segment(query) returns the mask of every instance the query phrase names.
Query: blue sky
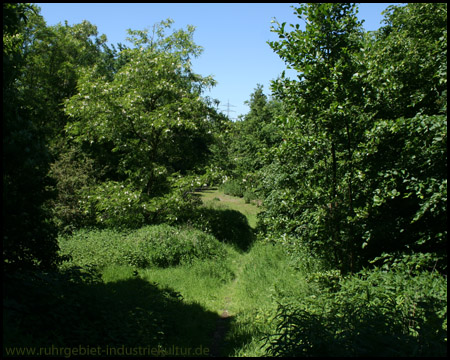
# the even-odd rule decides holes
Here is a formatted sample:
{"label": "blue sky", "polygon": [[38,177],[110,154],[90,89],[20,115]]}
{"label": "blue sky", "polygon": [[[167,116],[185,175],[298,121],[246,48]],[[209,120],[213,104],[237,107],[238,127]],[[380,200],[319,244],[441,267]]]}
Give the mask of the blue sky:
{"label": "blue sky", "polygon": [[[276,34],[270,32],[271,21],[274,17],[281,23],[294,24],[300,21],[293,13],[292,3],[81,3],[37,3],[48,26],[67,20],[70,25],[86,20],[97,26],[99,34],[106,34],[109,43],[116,44],[120,42],[126,44],[127,29],[140,30],[147,28],[151,29],[152,25],[168,18],[175,20],[174,29],[184,28],[188,25],[195,25],[194,42],[204,48],[204,52],[199,58],[192,61],[194,71],[204,76],[212,75],[218,83],[211,91],[205,94],[220,100],[220,109],[227,113],[227,102],[231,105],[229,114],[231,118],[235,118],[240,114],[246,114],[249,109],[244,103],[250,96],[258,84],[263,84],[266,95],[270,93],[270,81],[275,79],[285,68],[283,61],[274,53],[266,42],[277,40]],[[358,17],[365,20],[363,26],[368,31],[379,29],[383,18],[382,13],[390,3],[360,3]]]}

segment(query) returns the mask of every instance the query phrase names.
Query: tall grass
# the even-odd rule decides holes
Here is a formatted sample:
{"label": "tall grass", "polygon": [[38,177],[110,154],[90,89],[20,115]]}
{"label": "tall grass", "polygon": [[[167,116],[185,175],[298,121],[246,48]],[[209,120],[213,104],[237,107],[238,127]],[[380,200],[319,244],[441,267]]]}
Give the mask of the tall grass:
{"label": "tall grass", "polygon": [[[113,265],[103,268],[103,279],[107,282],[121,280],[135,276],[162,289],[169,287],[174,290],[187,305],[195,305],[219,315],[226,310],[230,314],[229,328],[224,340],[223,356],[266,356],[264,336],[275,331],[273,320],[276,316],[279,302],[286,297],[299,299],[316,293],[318,285],[309,281],[307,274],[292,266],[292,260],[281,245],[256,242],[248,252],[242,253],[231,246],[225,245],[226,256],[211,261],[198,259],[192,262],[164,268],[158,267],[151,267],[134,271],[132,267]],[[211,340],[215,325],[210,323],[203,326],[201,331],[196,335],[208,340],[205,334],[209,332]],[[310,257],[305,253],[305,261]]]}
{"label": "tall grass", "polygon": [[[292,259],[286,253],[285,249],[281,245],[260,242],[256,242],[247,254],[242,257],[240,267],[239,275],[229,292],[232,299],[230,311],[233,316],[231,329],[227,336],[228,347],[227,351],[229,356],[265,356],[264,343],[264,335],[274,331],[273,318],[275,317],[279,300],[287,295],[297,298],[307,297],[314,293],[316,286],[307,281],[307,274],[292,266]],[[304,256],[306,261],[309,256],[306,252]]]}
{"label": "tall grass", "polygon": [[[71,258],[61,265],[59,274],[43,274],[6,279],[6,304],[11,310],[4,312],[4,326],[8,331],[5,342],[11,346],[82,345],[167,346],[217,348],[213,335],[217,332],[220,316],[227,313],[226,332],[220,346],[222,356],[313,355],[333,355],[336,347],[344,355],[372,354],[378,348],[373,339],[387,345],[380,353],[424,354],[441,355],[446,341],[446,277],[418,272],[411,277],[411,262],[392,269],[375,269],[343,278],[339,271],[327,269],[324,264],[300,246],[291,247],[289,239],[279,239],[275,242],[256,240],[245,216],[236,212],[243,206],[254,206],[229,199],[219,192],[212,192],[207,194],[220,200],[206,200],[203,209],[196,214],[197,228],[157,225],[126,232],[114,230],[79,230],[72,235],[59,238],[61,253]],[[8,293],[21,294],[20,298],[9,297]],[[26,325],[30,330],[29,334],[22,329]],[[395,332],[397,337],[393,340],[390,334]]]}
{"label": "tall grass", "polygon": [[[273,319],[276,315],[279,301],[286,296],[299,298],[311,295],[316,286],[307,281],[307,272],[321,269],[319,264],[307,254],[296,253],[295,263],[303,266],[292,266],[294,262],[283,245],[259,242],[252,243],[254,236],[245,218],[252,217],[255,225],[258,208],[239,199],[229,197],[218,191],[206,193],[203,210],[196,221],[201,221],[205,231],[214,234],[216,238],[193,228],[176,228],[166,225],[150,226],[128,233],[120,233],[108,231],[80,231],[70,238],[61,239],[63,252],[72,255],[72,264],[85,265],[94,263],[102,266],[102,278],[107,283],[137,278],[162,289],[169,288],[176,292],[185,304],[196,306],[219,315],[226,310],[231,317],[222,355],[241,356],[265,356],[263,336],[274,331]],[[208,330],[211,338],[215,325],[209,323],[191,328],[192,336],[208,341]],[[237,246],[242,242],[249,245],[244,248]],[[243,211],[248,214],[241,220]],[[217,237],[225,242],[217,242]]]}
{"label": "tall grass", "polygon": [[156,283],[162,286],[170,286],[182,295],[184,300],[188,303],[193,303],[198,304],[210,311],[213,311],[219,314],[221,309],[225,291],[224,285],[231,282],[236,276],[229,259],[238,254],[231,246],[227,246],[228,257],[224,257],[213,261],[197,260],[188,264],[184,264],[179,266],[166,268],[149,268],[139,271],[141,278],[147,281]]}
{"label": "tall grass", "polygon": [[63,266],[67,267],[72,266],[95,266],[101,268],[111,264],[118,265],[129,265],[142,268],[154,266],[167,267],[189,262],[195,259],[219,258],[226,254],[223,245],[214,237],[201,231],[193,229],[178,228],[164,224],[160,225],[147,226],[137,230],[126,232],[106,229],[102,230],[89,230],[83,229],[76,232],[72,235],[67,235],[59,238],[61,254],[69,258]]}

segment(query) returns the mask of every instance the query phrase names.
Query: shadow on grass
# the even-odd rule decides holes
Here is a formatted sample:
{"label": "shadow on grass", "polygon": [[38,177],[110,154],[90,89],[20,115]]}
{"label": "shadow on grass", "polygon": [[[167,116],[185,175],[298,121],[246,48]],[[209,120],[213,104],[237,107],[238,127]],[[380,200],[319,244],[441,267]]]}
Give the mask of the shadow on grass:
{"label": "shadow on grass", "polygon": [[189,216],[188,223],[199,229],[210,233],[216,237],[219,241],[235,245],[239,250],[246,251],[249,249],[255,238],[254,230],[251,228],[245,215],[236,210],[215,208],[211,207],[200,207],[195,210],[194,213]]}
{"label": "shadow on grass", "polygon": [[49,355],[67,356],[68,348],[95,349],[96,354],[84,354],[106,356],[121,355],[145,357],[150,356],[202,356],[209,355],[212,336],[219,316],[215,313],[208,311],[196,304],[186,304],[179,294],[169,288],[161,288],[138,277],[130,278],[114,282],[104,283],[95,271],[83,271],[79,269],[72,269],[64,272],[54,273],[32,273],[6,276],[3,286],[4,299],[3,318],[3,356],[13,348],[45,348]]}

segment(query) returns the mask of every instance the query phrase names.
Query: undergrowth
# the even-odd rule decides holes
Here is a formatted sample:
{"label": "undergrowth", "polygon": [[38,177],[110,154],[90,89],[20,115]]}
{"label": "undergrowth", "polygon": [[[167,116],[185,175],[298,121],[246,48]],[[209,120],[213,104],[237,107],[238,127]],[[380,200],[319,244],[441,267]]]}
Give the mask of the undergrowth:
{"label": "undergrowth", "polygon": [[[190,226],[178,227],[161,224],[128,231],[83,229],[59,238],[61,253],[66,259],[57,272],[38,272],[9,275],[3,283],[5,346],[96,346],[211,347],[219,316],[225,309],[229,312],[228,330],[223,339],[222,356],[445,356],[447,340],[447,278],[429,269],[426,257],[408,257],[392,262],[387,255],[370,268],[345,276],[314,256],[303,246],[289,247],[282,241],[255,240],[246,220],[234,215],[220,226],[209,230],[227,217],[226,206],[204,206],[204,219],[205,232]],[[233,232],[233,219],[238,219]]]}
{"label": "undergrowth", "polygon": [[300,298],[286,294],[278,299],[278,307],[274,321],[277,327],[265,336],[267,354],[273,356],[407,356],[445,356],[447,352],[447,279],[439,273],[425,270],[412,270],[416,264],[409,260],[395,266],[367,269],[353,275],[341,276],[338,271],[330,271],[312,274],[307,277],[308,282],[318,284],[318,291],[312,292],[309,296]]}
{"label": "undergrowth", "polygon": [[59,240],[62,255],[68,256],[70,260],[66,261],[65,266],[84,266],[88,265],[102,267],[113,264],[118,265],[129,265],[141,268],[152,266],[165,267],[177,265],[181,263],[187,263],[195,259],[208,259],[217,258],[225,255],[223,245],[213,236],[194,229],[184,229],[164,224],[160,225],[146,226],[140,229],[127,232],[107,229],[101,230],[92,230],[80,229],[73,234],[62,237]]}

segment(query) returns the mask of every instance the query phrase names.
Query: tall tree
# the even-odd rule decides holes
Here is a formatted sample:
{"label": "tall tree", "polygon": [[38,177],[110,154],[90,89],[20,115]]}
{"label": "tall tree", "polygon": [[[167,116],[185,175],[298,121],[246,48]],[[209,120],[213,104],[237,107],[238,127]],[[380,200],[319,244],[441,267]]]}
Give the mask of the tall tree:
{"label": "tall tree", "polygon": [[98,36],[97,27],[87,21],[71,26],[66,21],[64,25],[60,23],[53,26],[47,26],[43,18],[38,15],[31,15],[25,32],[26,40],[24,44],[27,61],[20,74],[19,81],[28,100],[26,105],[33,116],[36,124],[43,132],[53,154],[57,156],[58,152],[65,146],[64,129],[68,118],[63,109],[64,101],[75,94],[80,69],[84,67],[91,67],[96,64],[106,76],[108,70],[106,53],[102,53],[102,48],[105,48],[106,35]]}
{"label": "tall tree", "polygon": [[362,74],[366,91],[363,113],[371,122],[366,131],[357,152],[359,177],[358,220],[363,230],[363,255],[366,259],[379,255],[381,251],[390,252],[431,252],[441,270],[446,268],[447,202],[447,3],[412,3],[402,6],[390,6],[385,13],[385,25],[371,35],[365,45],[364,58],[366,69]]}
{"label": "tall tree", "polygon": [[283,129],[283,144],[277,148],[273,164],[268,169],[266,179],[267,196],[266,205],[268,209],[262,223],[269,232],[289,236],[309,245],[345,270],[357,269],[384,252],[396,253],[432,252],[431,258],[438,260],[440,269],[446,269],[445,237],[447,233],[446,208],[447,190],[446,56],[447,52],[446,4],[412,4],[388,7],[385,24],[378,32],[363,34],[351,4],[312,4],[301,6],[296,12],[307,22],[304,32],[297,23],[293,32],[286,32],[284,22],[275,30],[282,40],[269,44],[291,67],[299,71],[298,81],[280,78],[274,85],[274,91],[291,111],[278,122]]}
{"label": "tall tree", "polygon": [[258,84],[254,91],[246,103],[251,110],[240,121],[235,122],[233,141],[230,146],[232,153],[233,163],[235,167],[235,177],[244,177],[248,174],[253,173],[262,168],[265,163],[264,154],[265,150],[277,144],[281,141],[281,135],[279,130],[272,122],[279,111],[280,103],[267,97],[264,93],[262,85]]}
{"label": "tall tree", "polygon": [[66,113],[74,119],[66,127],[67,132],[75,141],[94,145],[110,144],[112,152],[117,153],[119,160],[117,172],[124,179],[128,179],[136,188],[141,190],[149,196],[155,196],[165,191],[164,184],[168,174],[178,171],[186,173],[204,160],[208,152],[208,144],[212,139],[209,115],[214,116],[214,111],[201,96],[204,88],[215,85],[212,77],[203,77],[192,72],[190,59],[200,55],[202,49],[193,42],[194,27],[189,26],[187,31],[179,30],[166,37],[165,30],[170,27],[173,21],[169,20],[154,26],[152,35],[148,30],[140,31],[129,31],[134,47],[122,51],[128,60],[118,71],[110,82],[96,67],[83,69],[78,86],[78,94],[74,95],[65,105]]}
{"label": "tall tree", "polygon": [[47,269],[53,267],[58,260],[55,229],[49,221],[50,215],[43,206],[44,202],[50,197],[46,188],[49,184],[47,173],[50,159],[46,144],[44,135],[36,123],[35,115],[28,105],[29,99],[25,90],[20,84],[21,73],[27,70],[27,59],[26,50],[28,18],[38,15],[38,8],[25,4],[14,4],[4,3],[3,8],[3,122],[2,130],[3,136],[3,151],[2,155],[3,169],[2,219],[3,237],[3,258],[5,270],[38,267]]}
{"label": "tall tree", "polygon": [[[351,228],[347,226],[345,219],[353,213],[353,188],[352,179],[355,138],[360,131],[355,120],[355,108],[360,100],[357,75],[359,64],[357,54],[360,48],[363,34],[361,24],[356,18],[357,9],[355,4],[329,3],[303,4],[294,11],[305,24],[305,30],[301,30],[300,24],[291,25],[292,31],[285,30],[286,23],[278,24],[278,28],[272,30],[279,35],[280,41],[268,43],[276,53],[286,62],[289,67],[298,71],[298,81],[285,79],[283,74],[280,80],[273,83],[274,94],[284,101],[293,115],[287,117],[284,124],[280,124],[285,130],[283,145],[279,149],[279,162],[293,168],[292,174],[283,179],[283,197],[292,198],[292,211],[286,209],[281,212],[292,212],[286,218],[295,217],[287,221],[289,232],[293,231],[306,241],[323,250],[328,247],[334,250],[328,253],[334,254],[334,261],[351,268],[353,254]],[[298,224],[307,221],[320,226]],[[307,219],[310,215],[317,219]]]}

